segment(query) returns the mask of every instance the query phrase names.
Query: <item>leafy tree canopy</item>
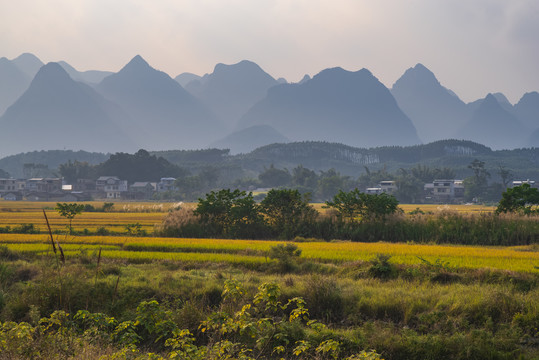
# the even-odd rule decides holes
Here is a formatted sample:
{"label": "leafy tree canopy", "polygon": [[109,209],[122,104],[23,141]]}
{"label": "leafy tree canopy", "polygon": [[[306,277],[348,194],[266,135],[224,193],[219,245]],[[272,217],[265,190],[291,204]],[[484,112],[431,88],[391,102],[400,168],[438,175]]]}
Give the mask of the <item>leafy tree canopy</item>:
{"label": "leafy tree canopy", "polygon": [[261,212],[266,216],[266,221],[284,237],[289,238],[293,237],[298,229],[298,225],[302,222],[307,222],[315,218],[317,213],[315,209],[309,205],[309,194],[302,195],[298,190],[284,189],[271,189],[260,204]]}
{"label": "leafy tree canopy", "polygon": [[252,194],[244,191],[236,190],[225,189],[218,191],[213,191],[207,194],[205,198],[200,198],[197,207],[193,213],[200,216],[202,221],[208,225],[214,227],[216,236],[222,234],[233,237],[250,225],[257,224],[262,222],[262,218],[258,211],[258,206],[254,200]]}
{"label": "leafy tree canopy", "polygon": [[522,185],[507,189],[502,195],[502,197],[496,210],[496,213],[521,212],[528,214],[538,211],[532,207],[539,205],[539,191],[537,188],[533,188],[528,184],[522,184]]}
{"label": "leafy tree canopy", "polygon": [[125,153],[118,153],[111,155],[109,159],[97,167],[97,175],[102,176],[113,175],[129,182],[142,181],[158,181],[163,177],[182,177],[188,175],[187,171],[177,166],[172,164],[164,158],[151,155],[145,150],[142,149],[133,155]]}
{"label": "leafy tree canopy", "polygon": [[288,185],[291,181],[292,177],[289,172],[285,169],[279,169],[275,168],[272,164],[269,168],[265,169],[262,173],[259,174],[259,178],[263,187],[276,187]]}
{"label": "leafy tree canopy", "polygon": [[398,202],[396,198],[385,193],[379,194],[368,194],[360,192],[357,188],[349,192],[339,191],[334,197],[332,201],[326,201],[326,207],[336,209],[341,217],[346,220],[353,221],[360,216],[361,219],[378,218],[382,218],[387,215],[388,215],[398,212]]}

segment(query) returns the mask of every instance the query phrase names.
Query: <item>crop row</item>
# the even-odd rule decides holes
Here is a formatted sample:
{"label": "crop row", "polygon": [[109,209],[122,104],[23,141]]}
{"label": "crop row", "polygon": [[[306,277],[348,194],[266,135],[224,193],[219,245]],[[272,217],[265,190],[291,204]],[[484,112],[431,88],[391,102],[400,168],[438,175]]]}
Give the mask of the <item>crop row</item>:
{"label": "crop row", "polygon": [[[307,242],[296,244],[302,251],[302,258],[325,263],[342,263],[358,261],[368,261],[378,254],[386,254],[391,256],[392,262],[403,264],[417,264],[425,262],[443,264],[448,267],[482,268],[486,267],[514,271],[539,272],[539,252],[532,246],[526,246],[507,248],[403,244],[382,243],[332,242]],[[212,261],[228,263],[245,262],[260,262],[267,261],[266,254],[278,242],[272,241],[199,239],[139,238],[116,236],[98,236],[74,237],[56,236],[56,240],[61,243],[64,250],[96,250],[101,247],[104,251],[102,256],[113,258],[160,260],[196,261],[205,262]],[[4,243],[10,248],[20,251],[42,252],[51,247],[45,235],[4,234],[0,238],[0,244]]]}

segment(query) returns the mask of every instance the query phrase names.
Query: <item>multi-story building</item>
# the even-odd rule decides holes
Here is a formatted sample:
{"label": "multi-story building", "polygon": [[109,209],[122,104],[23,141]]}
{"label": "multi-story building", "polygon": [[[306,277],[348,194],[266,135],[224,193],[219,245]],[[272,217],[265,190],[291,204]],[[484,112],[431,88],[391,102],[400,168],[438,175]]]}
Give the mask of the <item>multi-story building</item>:
{"label": "multi-story building", "polygon": [[29,192],[42,193],[50,193],[60,191],[62,190],[62,178],[34,178],[26,180],[25,191]]}
{"label": "multi-story building", "polygon": [[397,190],[398,189],[395,181],[391,181],[387,180],[388,181],[382,181],[379,183],[379,187],[383,193],[392,194],[396,192]]}
{"label": "multi-story building", "polygon": [[159,192],[174,191],[178,189],[175,187],[175,183],[176,179],[171,177],[165,177],[160,179],[160,181],[157,185],[157,191]]}
{"label": "multi-story building", "polygon": [[136,199],[151,199],[153,195],[156,190],[157,184],[149,182],[136,182],[129,187],[129,198]]}
{"label": "multi-story building", "polygon": [[425,184],[424,188],[427,201],[438,203],[450,203],[462,201],[464,197],[464,186],[462,180],[455,180],[442,179],[438,180],[434,180],[433,183]]}
{"label": "multi-story building", "polygon": [[108,199],[118,199],[122,197],[122,193],[128,192],[128,185],[126,180],[121,180],[115,176],[100,176],[96,181],[96,190],[104,193],[104,197]]}
{"label": "multi-story building", "polygon": [[0,180],[0,193],[4,193],[18,191],[17,186],[17,180],[15,179],[7,179],[3,178],[1,179]]}

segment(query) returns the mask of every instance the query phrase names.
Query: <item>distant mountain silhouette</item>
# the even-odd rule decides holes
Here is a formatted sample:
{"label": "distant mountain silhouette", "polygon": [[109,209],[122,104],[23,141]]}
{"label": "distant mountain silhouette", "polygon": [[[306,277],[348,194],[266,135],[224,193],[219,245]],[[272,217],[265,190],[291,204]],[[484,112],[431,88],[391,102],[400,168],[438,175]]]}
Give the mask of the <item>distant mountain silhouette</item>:
{"label": "distant mountain silhouette", "polygon": [[181,86],[185,88],[188,83],[194,80],[200,80],[201,78],[201,76],[187,72],[184,72],[173,79],[178,82]]}
{"label": "distant mountain silhouette", "polygon": [[312,79],[311,78],[308,74],[305,74],[303,78],[298,82],[298,84],[302,84]]}
{"label": "distant mountain silhouette", "polygon": [[80,149],[103,152],[118,151],[130,151],[138,148],[122,131],[109,112],[114,106],[108,102],[87,85],[73,81],[61,66],[56,63],[49,63],[41,68],[33,80],[28,89],[5,113],[0,119],[0,152],[3,156],[32,150],[53,149]]}
{"label": "distant mountain silhouette", "polygon": [[197,82],[189,83],[188,90],[205,104],[221,119],[231,128],[236,124],[240,117],[246,113],[249,108],[266,96],[268,89],[278,84],[277,80],[265,72],[256,64],[245,60],[233,65],[217,64],[214,69],[213,73],[206,75]]}
{"label": "distant mountain silhouette", "polygon": [[410,68],[396,81],[391,90],[392,93],[400,107],[410,118],[414,124],[421,140],[427,142],[450,138],[456,134],[456,130],[464,124],[467,118],[466,105],[451,91],[442,86],[433,73],[421,64],[417,64],[414,68]]}
{"label": "distant mountain silhouette", "polygon": [[[503,93],[490,93],[496,100],[501,107],[501,108],[510,113],[514,115],[514,108],[507,98]],[[485,98],[481,98],[466,104],[467,111],[468,115],[467,114],[468,118],[476,111],[485,100]]]}
{"label": "distant mountain silhouette", "polygon": [[529,128],[534,130],[539,128],[539,92],[530,92],[525,94],[524,94],[517,104],[514,105],[514,113],[523,124]]}
{"label": "distant mountain silhouette", "polygon": [[61,61],[57,63],[63,67],[64,69],[70,76],[73,80],[78,81],[84,82],[90,84],[95,84],[99,83],[106,77],[113,73],[109,71],[103,71],[93,70],[85,71],[81,72],[77,70],[69,64],[64,61]]}
{"label": "distant mountain silhouette", "polygon": [[39,70],[44,64],[39,58],[34,55],[30,53],[24,53],[11,61],[32,80]]}
{"label": "distant mountain silhouette", "polygon": [[4,57],[0,59],[0,117],[4,112],[4,111],[20,97],[28,87],[31,81],[29,77],[13,63]]}
{"label": "distant mountain silhouette", "polygon": [[474,141],[490,147],[493,149],[511,149],[525,145],[526,133],[526,129],[518,119],[512,114],[503,108],[493,94],[488,94],[486,98],[476,103],[477,108],[473,112],[470,119],[457,133],[458,138]]}
{"label": "distant mountain silhouette", "polygon": [[504,94],[500,92],[495,92],[497,93],[492,93],[492,94],[496,99],[499,105],[507,111],[510,112],[514,111],[513,110],[513,105],[512,105]]}
{"label": "distant mountain silhouette", "polygon": [[351,146],[368,147],[384,145],[405,145],[416,144],[420,142],[412,122],[401,110],[387,88],[365,68],[354,73],[340,68],[325,69],[304,84],[289,84],[279,85],[269,89],[267,97],[251,108],[240,120],[240,127],[244,128],[255,125],[270,125],[292,141],[317,140],[343,143]]}
{"label": "distant mountain silhouette", "polygon": [[241,130],[232,133],[222,139],[210,144],[210,148],[230,149],[231,154],[246,153],[250,152],[259,147],[270,144],[277,143],[287,143],[289,140],[271,126],[267,125],[256,125],[251,127]]}
{"label": "distant mountain silhouette", "polygon": [[117,103],[128,113],[133,122],[129,125],[132,133],[145,149],[153,150],[172,149],[186,149],[201,148],[223,135],[223,127],[208,109],[165,73],[154,69],[141,56],[136,56],[123,68],[119,72],[107,77],[97,86],[97,90],[107,98]]}

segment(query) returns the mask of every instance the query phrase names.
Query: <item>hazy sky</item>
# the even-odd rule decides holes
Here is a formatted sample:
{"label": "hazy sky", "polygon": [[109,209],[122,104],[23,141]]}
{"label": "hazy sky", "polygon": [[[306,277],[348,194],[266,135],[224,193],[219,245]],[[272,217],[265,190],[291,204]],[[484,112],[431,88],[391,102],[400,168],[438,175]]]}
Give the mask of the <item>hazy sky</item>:
{"label": "hazy sky", "polygon": [[0,55],[11,59],[25,52],[35,53],[43,62],[65,60],[79,70],[95,69],[117,71],[135,55],[140,54],[154,67],[164,71],[173,77],[183,72],[202,74],[212,71],[217,62],[229,64],[245,59],[254,61],[274,77],[284,77],[290,81],[299,81],[305,73],[313,75],[328,67],[340,66],[351,71],[366,67],[390,88],[406,69],[420,62],[433,71],[443,85],[453,90],[466,102],[485,96],[489,92],[503,92],[514,103],[526,92],[539,90],[539,0],[249,0],[0,0]]}

